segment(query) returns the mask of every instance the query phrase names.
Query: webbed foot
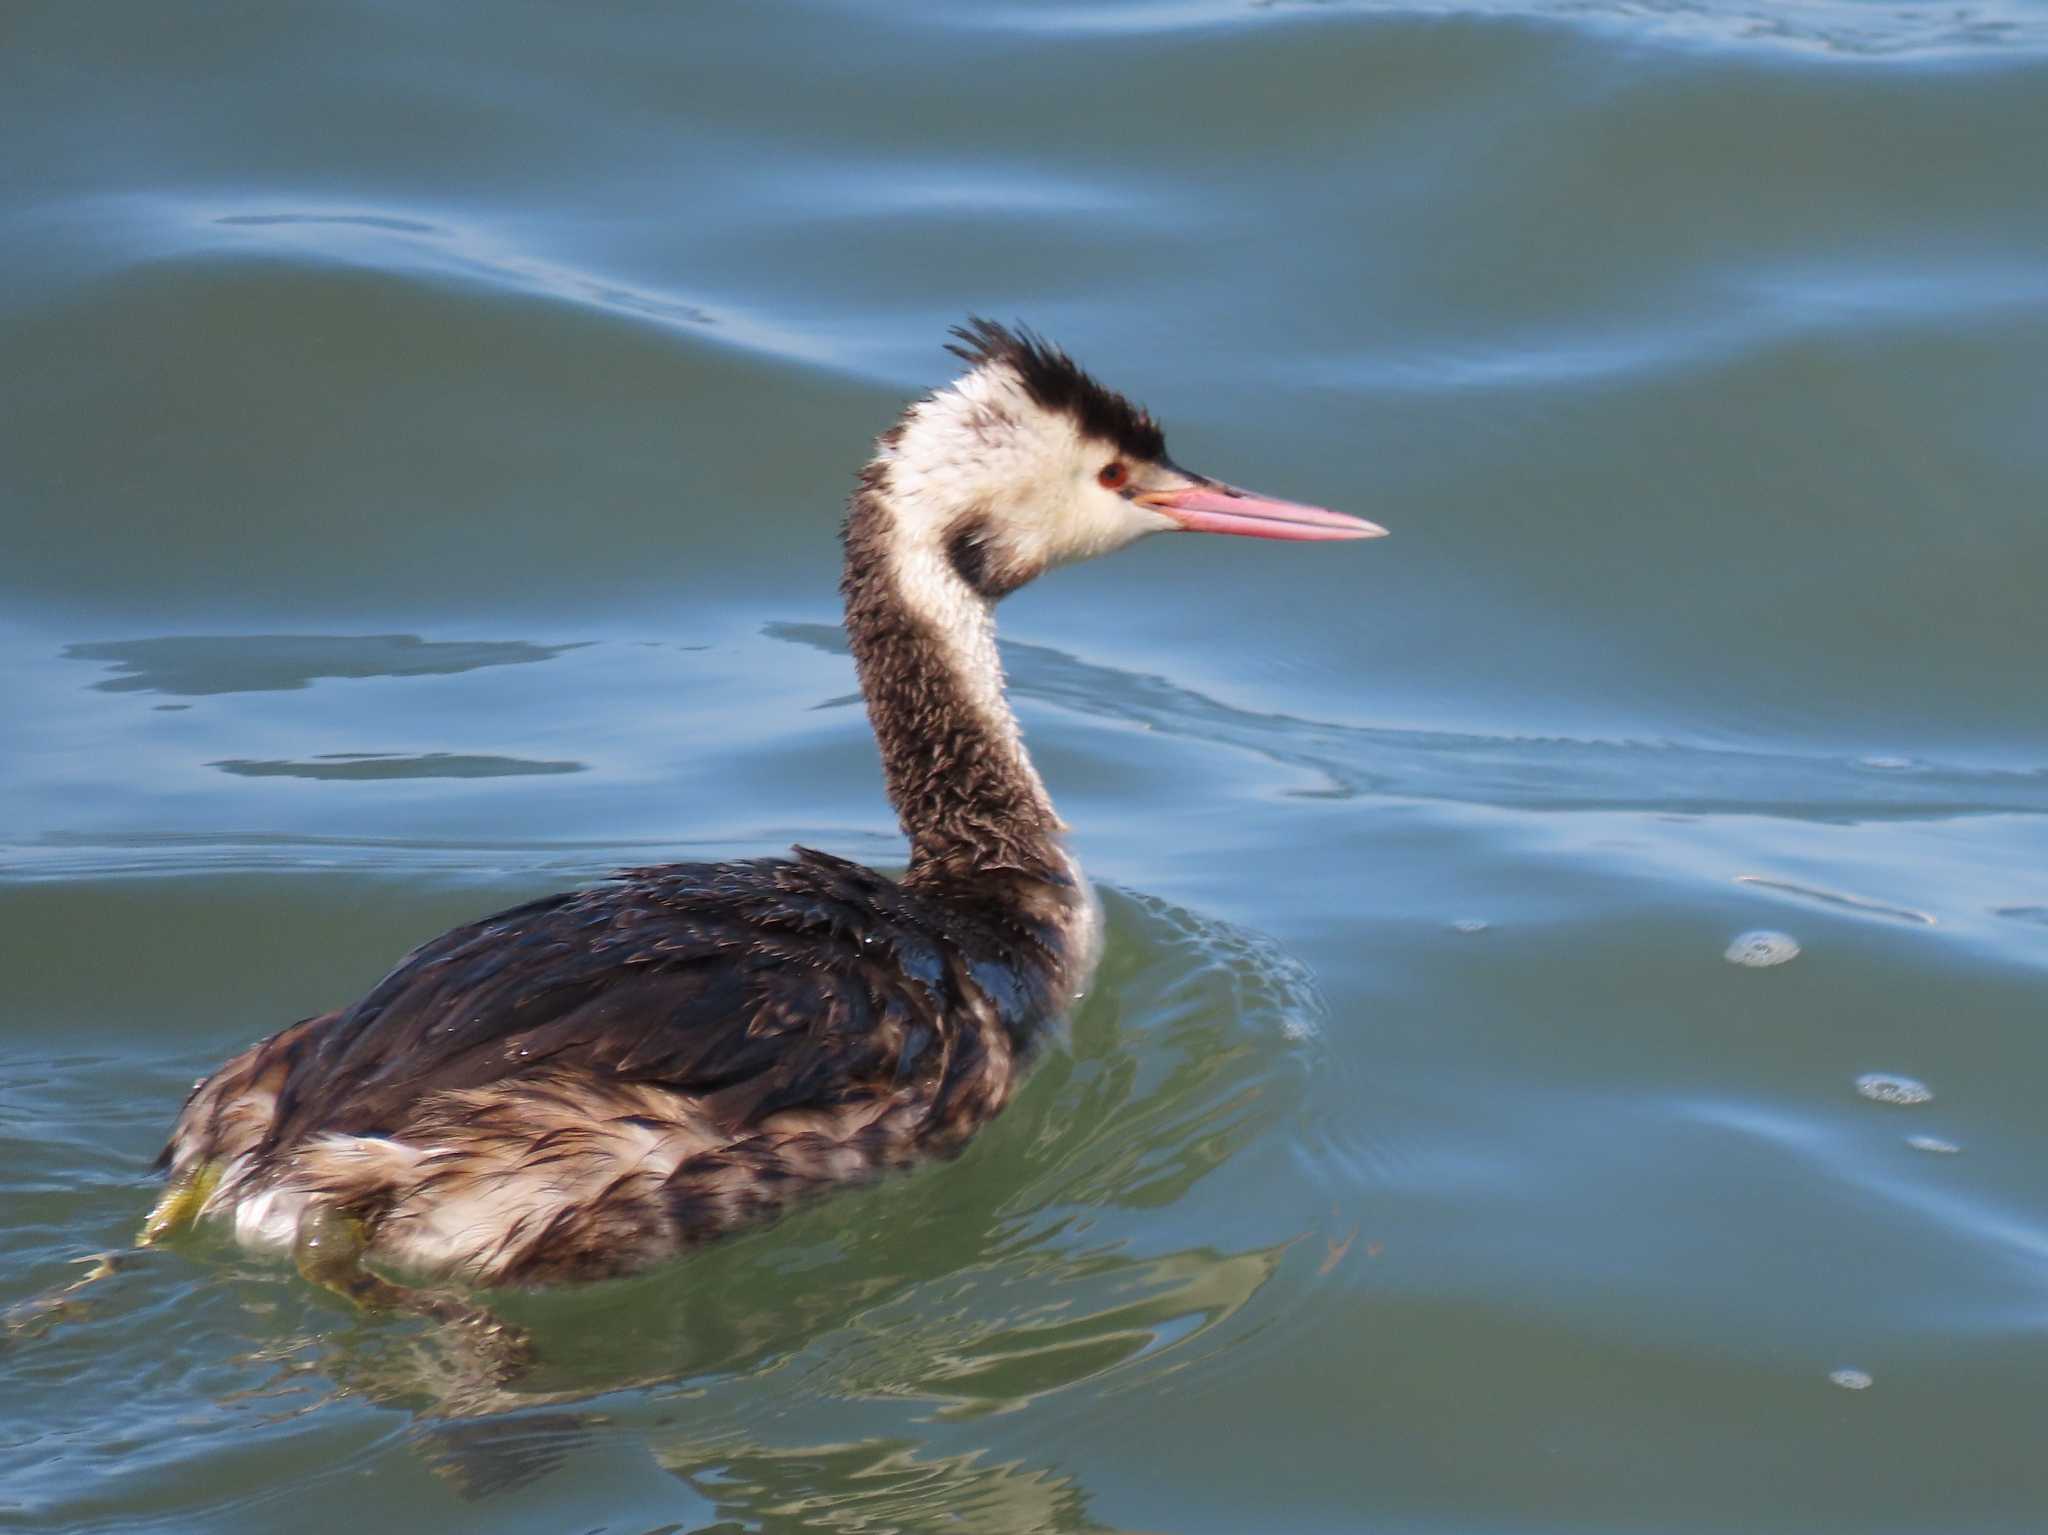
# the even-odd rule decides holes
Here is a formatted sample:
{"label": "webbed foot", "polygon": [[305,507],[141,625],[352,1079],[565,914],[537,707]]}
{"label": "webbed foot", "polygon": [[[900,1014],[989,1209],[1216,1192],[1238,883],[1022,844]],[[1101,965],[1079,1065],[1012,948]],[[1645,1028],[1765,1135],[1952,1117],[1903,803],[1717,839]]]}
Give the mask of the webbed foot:
{"label": "webbed foot", "polygon": [[453,1290],[404,1286],[373,1272],[365,1262],[370,1243],[370,1228],[360,1215],[330,1206],[310,1206],[300,1223],[293,1250],[294,1261],[302,1277],[370,1312],[422,1316],[458,1330],[500,1383],[507,1383],[529,1370],[536,1356],[528,1334]]}
{"label": "webbed foot", "polygon": [[80,1298],[88,1288],[116,1274],[135,1255],[133,1249],[92,1254],[73,1261],[91,1265],[87,1273],[66,1285],[53,1287],[4,1311],[5,1334],[11,1339],[39,1337],[60,1322],[77,1319],[87,1308]]}

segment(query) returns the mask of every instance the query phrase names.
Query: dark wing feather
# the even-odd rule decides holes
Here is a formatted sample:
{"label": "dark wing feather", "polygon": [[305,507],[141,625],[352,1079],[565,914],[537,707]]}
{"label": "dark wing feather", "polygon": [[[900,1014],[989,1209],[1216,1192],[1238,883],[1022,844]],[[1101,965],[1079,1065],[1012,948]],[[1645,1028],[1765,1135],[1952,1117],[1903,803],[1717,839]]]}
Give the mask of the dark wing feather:
{"label": "dark wing feather", "polygon": [[852,863],[800,849],[798,859],[634,869],[609,884],[528,904],[451,932],[412,953],[365,997],[301,1044],[283,1084],[268,1149],[316,1132],[393,1133],[425,1095],[553,1069],[661,1084],[699,1095],[717,1116],[736,1125],[781,1108],[936,1070],[953,1049],[960,1019],[973,1014],[1021,1028],[1020,995],[991,997],[987,976],[1050,973],[1043,935],[1019,932],[951,901],[940,905]]}

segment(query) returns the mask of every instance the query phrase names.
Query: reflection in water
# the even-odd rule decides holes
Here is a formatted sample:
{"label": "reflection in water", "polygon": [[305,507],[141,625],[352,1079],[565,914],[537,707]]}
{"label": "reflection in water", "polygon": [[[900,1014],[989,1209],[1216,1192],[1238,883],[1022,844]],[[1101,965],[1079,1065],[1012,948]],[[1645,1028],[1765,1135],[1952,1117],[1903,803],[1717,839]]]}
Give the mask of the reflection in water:
{"label": "reflection in water", "polygon": [[1048,1263],[1030,1259],[1010,1265],[1011,1272],[988,1286],[988,1299],[1020,1287],[1037,1291],[1056,1287],[1057,1297],[1030,1311],[975,1318],[971,1304],[963,1311],[933,1310],[930,1295],[907,1294],[861,1317],[865,1346],[848,1351],[830,1378],[835,1391],[882,1400],[909,1396],[939,1404],[939,1419],[956,1420],[1015,1410],[1088,1380],[1127,1390],[1150,1376],[1124,1377],[1129,1366],[1186,1345],[1238,1312],[1277,1271],[1285,1243],[1233,1255],[1203,1247],[1137,1263],[1120,1255],[1090,1255]]}
{"label": "reflection in water", "polygon": [[[2013,810],[2048,811],[2048,769],[2012,772],[1925,765],[1909,776],[1852,760],[1655,742],[1530,738],[1340,724],[1239,708],[1160,677],[1092,663],[1049,647],[1004,641],[1002,651],[1013,694],[1088,716],[1106,718],[1164,734],[1243,749],[1322,778],[1323,783],[1294,793],[1337,799],[1369,794],[1528,809],[1652,810],[1694,814],[1735,813],[1828,821],[1896,816],[1929,819]],[[844,654],[844,634],[830,625],[776,623],[763,629],[770,637]]]}
{"label": "reflection in water", "polygon": [[432,1469],[466,1499],[480,1500],[518,1491],[557,1469],[572,1453],[590,1442],[588,1419],[580,1413],[539,1411],[485,1418],[428,1420],[414,1426],[413,1445]]}
{"label": "reflection in water", "polygon": [[[1066,1475],[1013,1462],[998,1462],[977,1451],[933,1455],[918,1440],[902,1435],[781,1448],[730,1431],[705,1433],[699,1425],[693,1432],[650,1445],[656,1463],[684,1484],[719,1522],[707,1526],[692,1520],[688,1528],[758,1532],[835,1531],[945,1531],[957,1535],[1018,1535],[1022,1532],[1087,1532],[1107,1529],[1087,1516],[1084,1492]],[[538,1413],[479,1420],[425,1423],[414,1433],[414,1446],[436,1473],[469,1500],[520,1491],[587,1447],[599,1426],[576,1414]]]}
{"label": "reflection in water", "polygon": [[347,753],[323,754],[310,760],[223,759],[207,764],[228,773],[246,777],[283,776],[308,779],[361,781],[406,778],[473,778],[565,774],[586,771],[585,763],[566,760],[531,760],[503,756],[437,752],[418,755],[387,753]]}
{"label": "reflection in water", "polygon": [[269,635],[180,636],[66,645],[65,658],[108,662],[117,675],[92,684],[97,692],[154,692],[185,696],[303,689],[320,678],[365,678],[455,674],[486,667],[546,661],[579,645],[544,646],[525,642],[429,642],[410,634],[335,636],[273,634]]}
{"label": "reflection in water", "polygon": [[1015,1463],[990,1463],[977,1452],[922,1456],[915,1440],[892,1438],[784,1449],[709,1440],[656,1447],[662,1464],[739,1528],[767,1535],[787,1531],[949,1531],[964,1535],[1016,1535],[1020,1532],[1096,1531],[1108,1528],[1087,1517],[1084,1493],[1064,1475]]}

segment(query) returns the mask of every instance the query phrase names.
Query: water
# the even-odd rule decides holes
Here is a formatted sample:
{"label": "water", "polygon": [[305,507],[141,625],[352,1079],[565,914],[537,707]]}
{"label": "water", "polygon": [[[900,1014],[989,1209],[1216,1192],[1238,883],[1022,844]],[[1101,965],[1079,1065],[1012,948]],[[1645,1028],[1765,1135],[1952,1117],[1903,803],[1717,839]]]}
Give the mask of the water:
{"label": "water", "polygon": [[[901,856],[836,624],[834,527],[854,465],[906,396],[943,378],[942,330],[972,310],[1036,323],[1159,412],[1184,463],[1385,522],[1387,542],[1325,549],[1167,539],[1049,579],[1003,609],[1019,709],[1109,914],[1103,975],[1018,1102],[959,1162],[845,1196],[643,1279],[503,1302],[542,1342],[542,1368],[506,1390],[430,1331],[351,1316],[277,1267],[203,1240],[143,1256],[0,1357],[0,1510],[21,1529],[657,1531],[2024,1531],[2048,1518],[2037,1404],[2048,1353],[2044,972],[2048,967],[2048,531],[2039,492],[2048,462],[2048,13],[2034,3],[1015,4],[976,6],[16,8],[0,68],[0,687],[10,728],[0,751],[0,1300],[62,1284],[134,1231],[163,1129],[192,1078],[256,1035],[348,998],[445,925],[633,861],[768,853],[797,840],[886,864]],[[1866,1082],[1927,1084],[1928,1101],[1872,1101]]]}

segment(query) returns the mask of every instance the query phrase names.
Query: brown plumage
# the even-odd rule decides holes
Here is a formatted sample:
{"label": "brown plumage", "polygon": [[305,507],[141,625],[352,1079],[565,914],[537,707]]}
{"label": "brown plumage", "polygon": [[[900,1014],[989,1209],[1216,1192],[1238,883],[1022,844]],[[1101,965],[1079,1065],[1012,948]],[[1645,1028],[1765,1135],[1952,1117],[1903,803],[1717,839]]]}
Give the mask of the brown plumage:
{"label": "brown plumage", "polygon": [[194,1216],[226,1219],[250,1246],[295,1247],[307,1272],[360,1296],[382,1281],[335,1279],[359,1257],[491,1285],[621,1274],[777,1212],[801,1195],[958,1150],[1007,1101],[1034,1046],[1084,983],[1095,956],[1095,909],[1003,698],[990,616],[994,600],[1059,561],[1100,553],[1154,530],[1263,518],[1289,537],[1359,536],[1370,524],[1247,496],[1173,467],[1156,424],[1044,343],[979,321],[960,334],[972,372],[909,410],[863,472],[845,524],[847,629],[911,859],[901,882],[805,848],[791,859],[649,867],[460,927],[415,951],[355,1005],[293,1025],[231,1060],[190,1095],[162,1159],[173,1180],[148,1233]]}
{"label": "brown plumage", "polygon": [[[548,898],[454,931],[417,951],[353,1007],[290,1028],[231,1062],[195,1092],[171,1138],[174,1179],[202,1161],[241,1166],[213,1202],[255,1212],[247,1237],[286,1241],[307,1202],[331,1204],[369,1223],[374,1251],[403,1267],[492,1283],[584,1278],[626,1271],[778,1210],[799,1194],[956,1149],[1006,1101],[1037,1022],[1054,1015],[1061,936],[1014,905],[910,889],[835,857],[802,850],[793,861],[649,868],[579,893]],[[260,1208],[252,1201],[264,1187],[293,1192]]]}

